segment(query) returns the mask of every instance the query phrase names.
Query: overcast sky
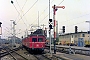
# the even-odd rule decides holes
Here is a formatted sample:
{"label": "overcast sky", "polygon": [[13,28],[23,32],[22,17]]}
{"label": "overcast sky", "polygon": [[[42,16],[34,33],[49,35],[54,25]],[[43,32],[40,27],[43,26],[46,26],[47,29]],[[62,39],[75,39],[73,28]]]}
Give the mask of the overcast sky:
{"label": "overcast sky", "polygon": [[[13,5],[11,2],[11,0],[4,0],[0,0],[0,22],[2,22],[2,36],[5,37],[10,36],[11,34],[11,23],[13,23],[9,20],[14,20],[16,22],[16,26],[15,27],[17,36],[19,36],[19,37],[24,35],[25,33],[26,28],[28,30],[30,30],[31,23],[33,25],[37,25],[38,23],[38,19],[39,21],[39,25],[45,24],[48,29],[48,25],[49,15],[48,17],[49,12],[49,0],[12,0],[13,1]],[[50,8],[51,13],[50,14],[50,18],[53,19],[53,11],[52,7],[55,3],[56,6],[65,6],[65,9],[59,8],[58,9],[56,13],[56,17],[55,17],[58,22],[58,29],[60,33],[63,25],[66,26],[66,33],[70,33],[72,32],[73,34],[74,30],[74,26],[78,26],[78,31],[82,31],[87,32],[85,31],[89,30],[89,23],[84,22],[87,21],[89,21],[90,19],[90,0],[50,0],[51,4],[50,5],[51,5]],[[39,19],[38,17],[39,14]]]}

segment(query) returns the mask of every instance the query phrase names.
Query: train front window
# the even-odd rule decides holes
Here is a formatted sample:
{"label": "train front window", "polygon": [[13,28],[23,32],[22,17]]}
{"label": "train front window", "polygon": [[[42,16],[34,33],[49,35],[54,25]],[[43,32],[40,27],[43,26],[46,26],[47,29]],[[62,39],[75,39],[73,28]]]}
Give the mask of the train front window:
{"label": "train front window", "polygon": [[37,42],[37,38],[32,38],[32,42]]}
{"label": "train front window", "polygon": [[38,42],[43,42],[43,38],[38,38]]}

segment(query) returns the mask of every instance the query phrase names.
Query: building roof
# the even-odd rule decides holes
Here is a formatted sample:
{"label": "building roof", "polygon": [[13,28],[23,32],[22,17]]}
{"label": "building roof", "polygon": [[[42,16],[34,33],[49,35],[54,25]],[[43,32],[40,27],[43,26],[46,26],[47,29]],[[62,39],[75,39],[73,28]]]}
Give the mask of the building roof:
{"label": "building roof", "polygon": [[69,33],[61,34],[58,36],[63,36],[67,35],[78,34],[85,33],[89,34],[86,32],[79,32],[75,33]]}

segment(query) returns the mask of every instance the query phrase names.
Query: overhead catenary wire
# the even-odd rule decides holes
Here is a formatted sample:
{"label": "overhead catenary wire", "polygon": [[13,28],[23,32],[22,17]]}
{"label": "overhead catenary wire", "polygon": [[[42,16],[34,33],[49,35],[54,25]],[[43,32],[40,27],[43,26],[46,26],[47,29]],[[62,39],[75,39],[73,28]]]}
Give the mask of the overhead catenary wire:
{"label": "overhead catenary wire", "polygon": [[27,10],[26,13],[23,14],[22,16],[17,23],[21,20],[24,15],[25,17],[25,14],[28,13],[34,6],[38,1],[39,0],[36,0],[32,6]]}
{"label": "overhead catenary wire", "polygon": [[[42,15],[45,11],[46,10],[48,9],[48,6],[47,6],[40,15],[39,17],[43,16]],[[33,22],[32,24],[34,24],[34,22],[39,18],[36,18]],[[49,15],[49,14],[45,16],[44,19]],[[51,3],[54,1],[55,0],[52,0]],[[51,13],[51,12],[50,11],[50,13]],[[41,21],[42,21],[42,20],[41,19]]]}
{"label": "overhead catenary wire", "polygon": [[[23,8],[20,7],[17,1],[17,0],[16,1],[18,5],[21,10],[21,12],[26,4],[27,0],[25,2],[23,6],[21,7]],[[16,17],[15,21],[17,19]],[[18,15],[17,18],[19,15],[18,13]]]}
{"label": "overhead catenary wire", "polygon": [[[22,8],[20,6],[17,0],[16,1],[23,15],[23,11],[22,10],[25,5],[25,3]],[[24,21],[23,19],[23,21],[26,26],[26,23]],[[27,21],[26,17],[25,20],[26,21]],[[22,15],[21,17],[23,18]],[[26,1],[27,3],[27,0]],[[19,13],[19,15],[20,15],[20,14]],[[24,15],[24,17],[25,17],[25,16]]]}
{"label": "overhead catenary wire", "polygon": [[70,25],[66,26],[68,27],[79,24],[85,23],[85,21],[83,21]]}
{"label": "overhead catenary wire", "polygon": [[[11,0],[11,2],[16,10],[20,16],[20,17],[23,21],[23,23],[27,26],[22,18],[22,17],[19,12],[15,6],[13,1]],[[16,20],[15,19],[15,21],[16,21]]]}
{"label": "overhead catenary wire", "polygon": [[80,18],[87,15],[90,15],[90,13],[87,14],[83,15],[82,15],[78,17],[75,17],[75,18],[64,21],[60,22],[62,23],[65,22],[63,23],[68,22],[75,19]]}
{"label": "overhead catenary wire", "polygon": [[57,5],[61,5],[59,4],[63,3],[64,0],[63,0]]}
{"label": "overhead catenary wire", "polygon": [[28,13],[31,9],[38,1],[39,0],[36,0],[34,4],[26,11],[27,12],[23,14],[23,16]]}
{"label": "overhead catenary wire", "polygon": [[[6,28],[9,32],[10,30],[11,29],[6,26],[5,25],[3,29],[5,29]],[[4,19],[0,18],[0,20],[4,20],[2,21],[10,26],[9,23],[7,23]]]}
{"label": "overhead catenary wire", "polygon": [[26,0],[24,4],[21,9],[22,10],[26,4],[27,2],[27,0]]}
{"label": "overhead catenary wire", "polygon": [[[12,34],[10,29],[6,27],[2,29],[5,31],[4,34],[7,33],[11,36]],[[3,33],[2,32],[2,34],[3,34]]]}
{"label": "overhead catenary wire", "polygon": [[[48,16],[49,14],[47,14],[40,22],[40,23],[44,21],[42,20],[45,20]],[[40,16],[43,14],[48,7],[47,6],[45,10],[44,10]],[[60,2],[59,5],[64,1],[64,0]],[[37,18],[32,24],[38,19],[39,18]],[[54,0],[51,2],[52,3]],[[52,12],[51,10],[50,14],[51,12]]]}
{"label": "overhead catenary wire", "polygon": [[[23,15],[22,17],[34,6],[38,1],[38,0],[27,10],[28,11],[24,14]],[[46,8],[42,13],[40,16],[41,16],[48,7],[46,7]],[[53,1],[55,0],[52,0],[51,4]],[[21,19],[21,18],[19,19],[20,21]],[[36,21],[38,19],[37,17]],[[26,2],[25,3],[28,1],[26,0]],[[16,0],[16,1],[17,1],[18,0]],[[23,10],[23,7],[22,8]],[[18,20],[18,22],[19,22],[19,21]],[[25,5],[25,4],[24,4],[24,5]]]}
{"label": "overhead catenary wire", "polygon": [[[42,23],[44,19],[45,20],[48,16],[50,14],[48,14],[45,16],[46,17],[41,20]],[[62,1],[57,5],[61,5],[59,4],[63,3],[64,0]],[[52,11],[49,12],[52,13]]]}
{"label": "overhead catenary wire", "polygon": [[[38,0],[29,8],[29,10],[27,10],[27,12],[25,14],[24,13],[22,17],[25,15],[36,3]],[[48,7],[43,11],[42,14],[40,15],[41,16]],[[19,22],[21,18],[19,20],[17,23]],[[51,3],[53,2],[54,0]],[[21,7],[19,6],[19,7]],[[16,0],[17,1],[17,0]],[[26,1],[27,1],[27,0]],[[19,4],[18,4],[19,5]],[[48,16],[48,15],[47,16]],[[25,24],[25,23],[24,24]]]}
{"label": "overhead catenary wire", "polygon": [[[79,22],[71,24],[72,25],[65,25],[66,27],[70,27],[76,25],[76,26],[81,24],[85,23],[85,19],[84,21]],[[71,19],[66,21],[60,22],[63,23],[68,22],[75,19],[80,18],[86,15],[90,15],[90,13],[84,15]]]}
{"label": "overhead catenary wire", "polygon": [[[6,25],[7,26],[3,26],[2,30],[3,30],[2,34],[5,35],[9,36],[7,37],[12,36],[12,31],[11,33],[12,28],[10,28]],[[1,17],[0,19],[4,21],[2,22],[5,22],[7,23],[5,24],[9,24],[10,23],[8,23],[3,19]],[[18,32],[20,33],[24,32],[22,31],[23,32]],[[3,23],[4,25],[5,23]],[[10,26],[11,25],[9,25],[9,26]]]}
{"label": "overhead catenary wire", "polygon": [[[48,16],[47,14],[44,18],[44,19],[41,20],[41,22]],[[58,4],[60,5],[64,0],[63,1]],[[37,1],[36,0],[36,2],[37,2]],[[47,8],[46,7],[46,9],[47,9]],[[27,13],[27,12],[26,11],[26,13]]]}
{"label": "overhead catenary wire", "polygon": [[[48,5],[40,15],[39,17],[43,16],[42,15],[45,11],[46,9],[47,11]],[[38,17],[33,21],[34,22],[30,24],[34,24],[34,23],[38,18]],[[51,2],[52,3],[54,0]],[[29,27],[30,27],[30,26],[29,25]]]}
{"label": "overhead catenary wire", "polygon": [[[45,16],[43,20],[40,21],[42,22],[45,18],[49,15]],[[59,4],[60,5],[64,0]],[[47,9],[47,8],[46,7],[46,9]]]}
{"label": "overhead catenary wire", "polygon": [[[17,23],[22,19],[23,16],[25,16],[26,13],[39,1],[37,0],[27,11],[25,14],[24,13],[22,17],[20,16],[21,17]],[[17,11],[20,14],[17,9]],[[24,24],[26,24],[24,23]],[[17,2],[18,3],[18,2]],[[13,3],[12,4],[13,4]],[[19,4],[18,4],[19,5]],[[14,7],[15,7],[15,6]],[[20,6],[19,6],[20,7]]]}
{"label": "overhead catenary wire", "polygon": [[[68,26],[66,27],[72,26],[78,24],[80,24],[86,21],[81,21],[83,22],[76,23]],[[49,14],[47,14],[40,22],[40,23],[47,18]],[[64,0],[63,0],[57,5],[61,5],[59,4],[63,3]],[[85,16],[86,15],[81,15],[83,16],[77,17],[78,18]],[[66,20],[68,21],[72,20],[71,18],[70,20]],[[52,12],[51,10],[50,14]],[[85,14],[88,15],[90,14],[90,13],[89,14]],[[65,20],[64,23],[66,22]],[[74,19],[76,19],[75,17]],[[62,21],[61,23],[63,23]]]}
{"label": "overhead catenary wire", "polygon": [[[14,3],[11,2],[15,8],[19,15],[17,15],[21,17],[19,18],[22,19],[22,20],[26,27],[27,27],[27,25],[22,18],[22,17],[17,9],[14,4]],[[21,9],[18,3],[17,0],[16,1],[17,3],[20,9]],[[22,11],[23,10],[21,10],[21,11]],[[15,19],[15,21],[16,21],[16,20]]]}

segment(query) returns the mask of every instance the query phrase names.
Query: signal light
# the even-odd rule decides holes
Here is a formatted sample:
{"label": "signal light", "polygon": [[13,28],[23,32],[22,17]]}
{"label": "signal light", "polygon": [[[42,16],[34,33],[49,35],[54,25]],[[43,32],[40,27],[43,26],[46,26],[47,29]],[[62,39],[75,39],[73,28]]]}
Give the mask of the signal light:
{"label": "signal light", "polygon": [[65,33],[65,26],[62,27],[63,33]]}
{"label": "signal light", "polygon": [[2,24],[0,21],[0,26],[1,28],[1,24]]}
{"label": "signal light", "polygon": [[76,25],[75,27],[75,33],[79,32],[78,31],[78,27]]}
{"label": "signal light", "polygon": [[49,22],[52,22],[52,19],[49,19]]}
{"label": "signal light", "polygon": [[53,29],[51,23],[49,26],[50,29]]}
{"label": "signal light", "polygon": [[52,19],[49,19],[49,28],[52,29],[53,29],[52,26],[53,28],[52,23]]}

